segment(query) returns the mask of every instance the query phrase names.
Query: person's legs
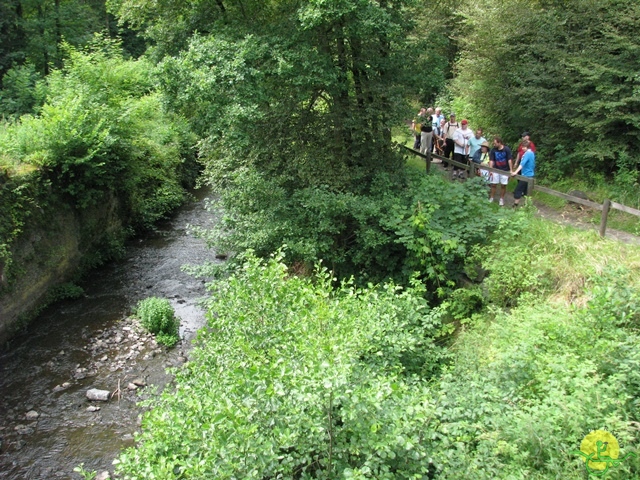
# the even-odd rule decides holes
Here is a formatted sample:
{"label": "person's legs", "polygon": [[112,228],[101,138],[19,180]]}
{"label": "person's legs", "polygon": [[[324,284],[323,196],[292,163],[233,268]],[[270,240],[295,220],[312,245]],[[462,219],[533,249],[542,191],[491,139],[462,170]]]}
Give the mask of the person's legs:
{"label": "person's legs", "polygon": [[[464,154],[454,153],[453,158],[454,161],[461,163],[465,163],[465,158]],[[453,172],[454,177],[462,170],[458,167],[454,165],[453,168]]]}
{"label": "person's legs", "polygon": [[[489,201],[492,202],[494,201],[496,191],[497,183],[496,181],[494,184],[493,178],[491,179],[490,188]],[[494,176],[497,174],[493,174]]]}
{"label": "person's legs", "polygon": [[426,155],[428,151],[431,151],[432,132],[424,132],[421,134],[421,138],[420,153]]}
{"label": "person's legs", "polygon": [[[445,141],[444,155],[447,159],[451,159],[454,149],[454,144],[453,139],[446,138]],[[445,162],[447,167],[449,166],[449,162]]]}
{"label": "person's legs", "polygon": [[527,195],[528,184],[527,182],[522,180],[518,180],[518,183],[515,190],[514,191],[514,206],[518,207],[521,197]]}
{"label": "person's legs", "polygon": [[498,175],[499,177],[499,181],[501,185],[501,190],[499,204],[501,206],[505,205],[504,204],[504,198],[506,193],[508,180],[509,180],[509,176],[507,175]]}

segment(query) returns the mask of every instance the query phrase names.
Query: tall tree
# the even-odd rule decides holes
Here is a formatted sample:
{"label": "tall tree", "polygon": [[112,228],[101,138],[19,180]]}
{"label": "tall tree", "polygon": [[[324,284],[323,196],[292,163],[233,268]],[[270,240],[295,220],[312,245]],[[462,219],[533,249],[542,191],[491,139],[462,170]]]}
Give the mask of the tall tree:
{"label": "tall tree", "polygon": [[22,24],[23,11],[21,0],[0,0],[0,80],[15,62],[23,62],[25,53],[24,51],[26,40]]}
{"label": "tall tree", "polygon": [[[208,159],[215,178],[229,179],[228,171],[237,171],[240,162],[271,178],[279,177],[279,185],[289,191],[311,185],[327,185],[340,189],[366,189],[375,173],[381,170],[397,171],[401,161],[393,151],[390,132],[406,115],[407,92],[417,92],[425,78],[442,76],[436,67],[430,70],[416,52],[425,40],[412,35],[415,23],[412,19],[418,4],[412,0],[314,0],[310,1],[206,0],[152,2],[145,0],[113,0],[108,4],[121,19],[145,29],[146,35],[155,42],[157,51],[177,55],[164,61],[164,84],[172,105],[191,116],[194,126],[204,138],[202,152]],[[184,53],[178,53],[186,42],[190,45]]]}
{"label": "tall tree", "polygon": [[225,212],[223,237],[235,252],[249,247],[265,255],[287,242],[292,260],[310,261],[331,252],[335,265],[348,263],[349,252],[360,251],[359,235],[375,237],[376,233],[358,234],[359,224],[377,224],[373,213],[356,218],[349,205],[366,205],[369,194],[403,187],[404,160],[392,142],[391,130],[410,116],[409,99],[427,91],[424,85],[437,85],[443,77],[443,62],[427,63],[438,56],[429,51],[428,32],[415,32],[421,2],[410,0],[207,0],[180,1],[112,0],[111,7],[124,20],[145,29],[145,35],[155,43],[155,53],[161,60],[161,80],[170,107],[190,118],[194,129],[202,138],[198,148],[208,178],[220,195]]}

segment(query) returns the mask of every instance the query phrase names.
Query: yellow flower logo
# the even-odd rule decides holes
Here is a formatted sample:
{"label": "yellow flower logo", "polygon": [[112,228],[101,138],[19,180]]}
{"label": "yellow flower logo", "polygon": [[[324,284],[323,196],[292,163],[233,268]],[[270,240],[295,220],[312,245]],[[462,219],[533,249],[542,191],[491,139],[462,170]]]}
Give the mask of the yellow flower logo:
{"label": "yellow flower logo", "polygon": [[603,476],[611,466],[617,466],[626,458],[630,456],[636,457],[635,453],[630,453],[619,459],[620,449],[618,441],[610,432],[601,430],[596,430],[589,433],[582,441],[580,445],[580,450],[572,452],[584,457],[585,463],[585,467],[589,474],[596,476]]}

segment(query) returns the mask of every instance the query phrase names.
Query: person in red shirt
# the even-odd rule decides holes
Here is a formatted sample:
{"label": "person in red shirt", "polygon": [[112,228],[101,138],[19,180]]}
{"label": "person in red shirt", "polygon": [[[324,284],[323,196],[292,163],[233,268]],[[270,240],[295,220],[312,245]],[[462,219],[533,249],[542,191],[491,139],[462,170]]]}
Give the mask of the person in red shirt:
{"label": "person in red shirt", "polygon": [[526,131],[521,134],[522,140],[518,147],[517,151],[517,155],[516,159],[514,163],[514,170],[518,167],[523,156],[527,149],[523,146],[524,142],[529,142],[529,149],[534,153],[536,152],[536,148],[534,143],[530,139],[530,133]]}

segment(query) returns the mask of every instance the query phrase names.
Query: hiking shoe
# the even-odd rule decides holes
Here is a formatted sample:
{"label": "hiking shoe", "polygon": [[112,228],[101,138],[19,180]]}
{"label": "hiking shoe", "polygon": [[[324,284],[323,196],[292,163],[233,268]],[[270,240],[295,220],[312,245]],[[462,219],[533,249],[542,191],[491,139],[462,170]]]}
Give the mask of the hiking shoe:
{"label": "hiking shoe", "polygon": [[499,203],[500,206],[504,206],[504,199],[502,198],[500,198]]}
{"label": "hiking shoe", "polygon": [[494,202],[494,198],[492,197],[490,197],[489,200],[490,204],[492,202]]}

